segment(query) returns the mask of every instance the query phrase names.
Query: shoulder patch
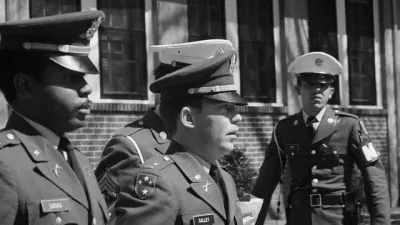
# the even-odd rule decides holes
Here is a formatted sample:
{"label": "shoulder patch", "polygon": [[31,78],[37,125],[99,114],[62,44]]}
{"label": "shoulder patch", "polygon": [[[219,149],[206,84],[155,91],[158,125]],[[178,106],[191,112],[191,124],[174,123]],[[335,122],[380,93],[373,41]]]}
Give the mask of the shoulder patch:
{"label": "shoulder patch", "polygon": [[159,171],[168,166],[169,165],[174,163],[174,160],[170,157],[168,155],[164,155],[162,156],[155,156],[151,158],[144,162],[145,163],[141,166],[144,168],[146,168],[151,169],[155,171]]}
{"label": "shoulder patch", "polygon": [[337,110],[335,110],[335,114],[338,115],[343,116],[352,117],[356,119],[359,119],[359,117],[355,115],[350,113],[344,112]]}
{"label": "shoulder patch", "polygon": [[142,200],[145,199],[151,195],[151,193],[155,190],[155,186],[157,181],[157,176],[146,173],[139,172],[136,177],[135,184],[135,191],[136,193]]}
{"label": "shoulder patch", "polygon": [[20,144],[21,142],[17,136],[10,130],[2,130],[4,131],[0,131],[0,149],[4,148],[4,147],[16,145]]}
{"label": "shoulder patch", "polygon": [[113,137],[121,135],[126,137],[129,136],[130,136],[143,129],[145,128],[143,127],[132,127],[129,126],[122,128],[116,131],[116,132],[113,136]]}

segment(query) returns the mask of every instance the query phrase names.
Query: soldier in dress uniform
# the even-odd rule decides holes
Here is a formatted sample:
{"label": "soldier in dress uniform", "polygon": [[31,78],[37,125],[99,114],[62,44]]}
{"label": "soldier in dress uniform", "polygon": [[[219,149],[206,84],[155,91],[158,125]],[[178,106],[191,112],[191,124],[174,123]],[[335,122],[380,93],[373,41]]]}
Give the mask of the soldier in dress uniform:
{"label": "soldier in dress uniform", "polygon": [[[116,132],[116,133],[106,145],[100,162],[95,172],[98,179],[101,190],[105,198],[110,211],[113,212],[113,208],[121,189],[126,185],[131,185],[131,178],[135,171],[148,159],[157,155],[163,155],[167,149],[170,143],[165,126],[159,114],[159,105],[157,100],[154,108],[150,108],[144,116],[140,119],[132,122]],[[233,49],[231,41],[220,39],[212,39],[185,43],[166,45],[155,45],[150,47],[151,51],[159,54],[160,64],[153,73],[156,79],[189,65],[209,58],[215,55],[218,49],[224,48],[225,50]]]}
{"label": "soldier in dress uniform", "polygon": [[390,224],[390,213],[387,180],[378,152],[373,145],[361,120],[355,115],[331,109],[327,105],[328,100],[332,97],[334,90],[332,86],[335,76],[342,73],[342,66],[334,57],[322,52],[311,52],[297,58],[288,68],[288,72],[295,74],[297,78],[296,92],[300,95],[303,106],[301,111],[280,121],[276,125],[253,191],[254,195],[264,199],[264,204],[268,206],[275,188],[281,177],[286,162],[288,162],[291,176],[290,193],[288,197],[287,220],[288,224],[300,224],[304,225],[313,224],[357,224],[357,209],[355,197],[351,190],[352,171],[354,162],[361,171],[371,220],[371,224]]}
{"label": "soldier in dress uniform", "polygon": [[241,115],[237,113],[236,105],[248,104],[237,94],[232,73],[236,59],[236,52],[232,50],[227,50],[221,47],[214,53],[214,57],[191,65],[160,78],[150,85],[150,91],[161,94],[160,109],[161,116],[171,135],[171,143],[164,156],[156,156],[144,162],[143,166],[133,174],[130,183],[121,189],[120,196],[116,203],[115,208],[117,217],[116,224],[154,225],[203,224],[243,224],[238,202],[235,185],[231,176],[219,166],[216,160],[221,156],[233,150],[238,130],[237,124],[241,119]]}
{"label": "soldier in dress uniform", "polygon": [[92,90],[85,80],[85,74],[97,74],[98,71],[88,56],[90,51],[89,43],[104,17],[104,13],[100,11],[86,11],[32,19],[2,23],[0,25],[1,42],[0,61],[2,76],[0,87],[13,111],[5,128],[0,131],[0,225],[25,225],[94,224],[105,225],[108,219],[108,210],[90,163],[80,151],[66,138],[65,133],[75,130],[85,125],[85,118],[90,112],[91,102],[88,97]]}

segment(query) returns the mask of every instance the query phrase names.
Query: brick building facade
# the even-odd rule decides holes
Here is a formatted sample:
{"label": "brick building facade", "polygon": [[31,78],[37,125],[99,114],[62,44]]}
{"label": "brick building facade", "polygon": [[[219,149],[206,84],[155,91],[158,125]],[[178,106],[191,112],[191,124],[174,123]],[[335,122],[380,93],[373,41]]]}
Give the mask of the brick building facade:
{"label": "brick building facade", "polygon": [[[88,81],[93,87],[91,98],[94,102],[92,113],[88,118],[86,127],[69,134],[74,143],[88,156],[95,167],[98,163],[104,146],[114,132],[129,122],[142,116],[154,103],[154,95],[146,88],[154,79],[150,73],[158,65],[157,56],[148,53],[149,46],[155,44],[167,44],[214,38],[230,39],[239,52],[235,73],[235,80],[241,93],[250,103],[249,107],[239,109],[244,118],[241,124],[237,145],[244,148],[255,169],[260,167],[275,123],[287,115],[297,112],[302,106],[294,89],[294,79],[285,69],[298,56],[310,51],[323,51],[335,56],[344,66],[344,75],[338,78],[334,99],[330,102],[333,107],[356,114],[362,118],[377,148],[381,153],[390,184],[391,206],[397,207],[399,195],[398,166],[400,118],[400,72],[400,41],[399,30],[400,0],[394,0],[191,0],[6,0],[0,0],[0,21],[15,20],[96,8],[105,11],[106,18],[91,44],[92,51],[90,56],[100,69],[100,75],[88,75]],[[7,113],[3,106],[0,123],[4,123]]]}

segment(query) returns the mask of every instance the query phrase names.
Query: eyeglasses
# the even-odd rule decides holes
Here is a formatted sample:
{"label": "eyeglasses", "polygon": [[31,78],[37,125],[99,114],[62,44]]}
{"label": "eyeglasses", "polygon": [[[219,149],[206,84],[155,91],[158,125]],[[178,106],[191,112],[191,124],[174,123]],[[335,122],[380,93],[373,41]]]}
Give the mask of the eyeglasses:
{"label": "eyeglasses", "polygon": [[331,87],[331,84],[329,83],[323,83],[307,82],[303,82],[304,87],[308,89],[314,89],[318,88],[324,90],[325,90],[330,87]]}

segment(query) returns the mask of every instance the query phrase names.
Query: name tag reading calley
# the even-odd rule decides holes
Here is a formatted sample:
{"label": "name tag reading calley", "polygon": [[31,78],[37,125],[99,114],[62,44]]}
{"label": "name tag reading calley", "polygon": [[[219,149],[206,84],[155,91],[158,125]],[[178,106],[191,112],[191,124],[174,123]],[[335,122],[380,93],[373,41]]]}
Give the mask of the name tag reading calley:
{"label": "name tag reading calley", "polygon": [[193,216],[193,221],[194,225],[209,225],[214,223],[214,215],[210,214],[205,215]]}

